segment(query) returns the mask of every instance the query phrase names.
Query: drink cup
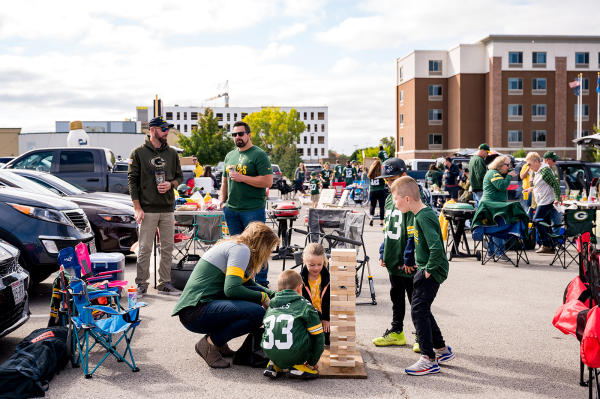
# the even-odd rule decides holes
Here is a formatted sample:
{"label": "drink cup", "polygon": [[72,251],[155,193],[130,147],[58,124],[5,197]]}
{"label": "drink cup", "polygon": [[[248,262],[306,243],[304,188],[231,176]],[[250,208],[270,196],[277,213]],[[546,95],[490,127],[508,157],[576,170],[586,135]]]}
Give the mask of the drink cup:
{"label": "drink cup", "polygon": [[155,177],[157,185],[159,185],[165,182],[166,178],[165,176],[165,172],[162,170],[156,170],[155,175]]}

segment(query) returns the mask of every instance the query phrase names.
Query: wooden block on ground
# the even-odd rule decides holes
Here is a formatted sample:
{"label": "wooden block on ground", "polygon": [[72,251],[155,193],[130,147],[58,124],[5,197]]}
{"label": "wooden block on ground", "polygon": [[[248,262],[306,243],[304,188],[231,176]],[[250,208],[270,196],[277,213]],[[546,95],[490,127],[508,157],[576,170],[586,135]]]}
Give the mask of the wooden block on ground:
{"label": "wooden block on ground", "polygon": [[341,248],[333,248],[331,252],[331,256],[332,258],[337,257],[341,257],[348,256],[353,254],[355,255],[356,254],[356,250],[355,249]]}
{"label": "wooden block on ground", "polygon": [[320,378],[334,378],[357,379],[367,379],[367,374],[366,369],[360,352],[352,353],[350,356],[354,358],[354,367],[346,366],[335,366],[331,365],[331,362],[329,349],[325,349],[318,364],[319,370]]}

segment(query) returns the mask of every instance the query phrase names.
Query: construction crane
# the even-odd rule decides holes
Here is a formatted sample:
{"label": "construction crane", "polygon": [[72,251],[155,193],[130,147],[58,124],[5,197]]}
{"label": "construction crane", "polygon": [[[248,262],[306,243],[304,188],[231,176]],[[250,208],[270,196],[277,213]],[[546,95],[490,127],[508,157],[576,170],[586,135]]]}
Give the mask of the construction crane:
{"label": "construction crane", "polygon": [[205,100],[203,101],[209,101],[217,99],[221,97],[224,97],[225,101],[225,107],[229,107],[229,100],[228,85],[228,81],[226,81],[223,87],[223,92],[217,95],[212,97]]}

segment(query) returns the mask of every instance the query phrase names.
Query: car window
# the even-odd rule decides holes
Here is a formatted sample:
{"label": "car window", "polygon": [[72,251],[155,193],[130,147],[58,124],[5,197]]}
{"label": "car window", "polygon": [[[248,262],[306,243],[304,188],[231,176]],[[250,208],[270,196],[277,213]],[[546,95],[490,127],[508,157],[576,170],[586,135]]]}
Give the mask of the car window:
{"label": "car window", "polygon": [[275,172],[279,172],[280,170],[279,166],[277,165],[272,165],[272,171]]}
{"label": "car window", "polygon": [[94,160],[93,153],[88,151],[62,151],[60,155],[59,172],[94,172]]}
{"label": "car window", "polygon": [[562,169],[563,173],[563,177],[567,185],[570,190],[582,190],[585,186],[586,182],[585,181],[585,172],[582,166],[575,165],[573,166],[563,166]]}
{"label": "car window", "polygon": [[590,173],[593,179],[594,178],[600,178],[600,165],[598,166],[589,166]]}
{"label": "car window", "polygon": [[53,158],[54,151],[44,151],[31,154],[25,157],[14,164],[13,167],[19,169],[28,169],[46,172],[50,172]]}
{"label": "car window", "polygon": [[114,166],[114,172],[128,172],[128,164],[118,163]]}
{"label": "car window", "polygon": [[429,170],[430,165],[435,161],[431,160],[433,161],[418,161],[417,164],[417,168],[415,169],[425,171]]}
{"label": "car window", "polygon": [[27,191],[41,194],[50,195],[60,195],[58,191],[54,189],[50,189],[17,174],[16,173],[7,171],[7,173],[0,173],[0,180],[7,185],[23,189]]}

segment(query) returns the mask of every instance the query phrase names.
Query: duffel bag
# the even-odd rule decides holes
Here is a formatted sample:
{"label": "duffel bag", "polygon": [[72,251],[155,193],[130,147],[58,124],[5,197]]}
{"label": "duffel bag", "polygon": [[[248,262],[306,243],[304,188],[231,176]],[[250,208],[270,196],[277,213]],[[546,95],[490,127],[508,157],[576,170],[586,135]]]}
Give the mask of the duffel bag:
{"label": "duffel bag", "polygon": [[581,342],[580,350],[581,360],[586,366],[593,368],[600,368],[600,311],[598,306],[594,306],[587,314],[587,319]]}
{"label": "duffel bag", "polygon": [[14,354],[4,363],[0,367],[0,398],[9,398],[13,399],[35,397],[43,397],[48,389],[49,383],[55,374],[62,370],[68,361],[67,348],[67,339],[68,331],[66,327],[59,326],[35,330],[18,344]]}
{"label": "duffel bag", "polygon": [[192,254],[186,255],[177,262],[172,264],[171,269],[171,283],[176,289],[183,290],[190,276],[196,265],[200,259],[200,255]]}

